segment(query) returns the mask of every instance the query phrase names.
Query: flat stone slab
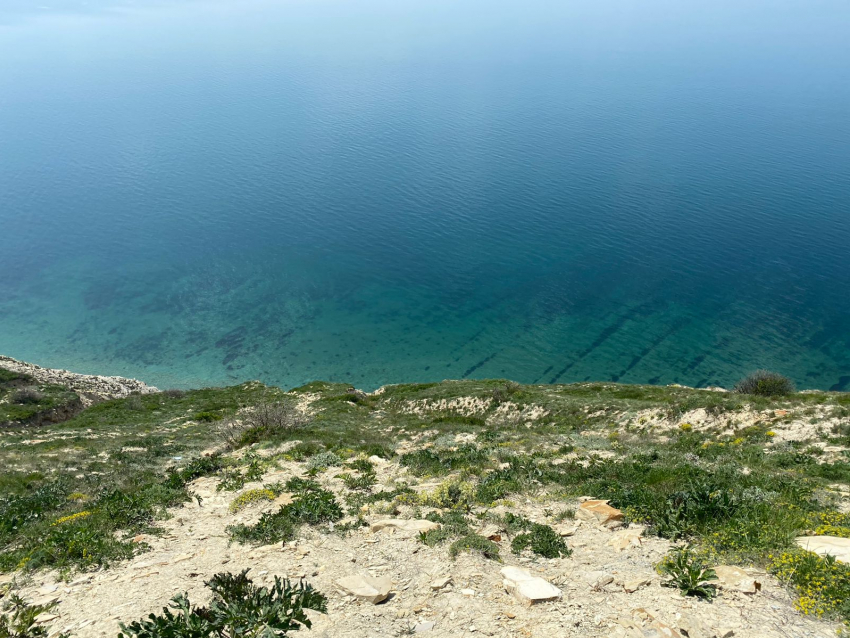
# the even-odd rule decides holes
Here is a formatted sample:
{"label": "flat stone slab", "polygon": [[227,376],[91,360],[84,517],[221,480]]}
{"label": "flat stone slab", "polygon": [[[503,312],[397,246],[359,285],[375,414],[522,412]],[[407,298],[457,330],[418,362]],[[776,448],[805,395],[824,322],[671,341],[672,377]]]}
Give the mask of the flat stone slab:
{"label": "flat stone slab", "polygon": [[821,556],[830,555],[834,556],[839,562],[850,564],[850,538],[846,538],[830,536],[808,536],[796,538],[796,543],[803,549],[817,554]]}
{"label": "flat stone slab", "polygon": [[737,566],[721,565],[714,568],[717,578],[718,583],[721,588],[740,591],[744,593],[755,594],[761,589],[761,583],[757,581],[743,569]]}
{"label": "flat stone slab", "polygon": [[529,606],[538,603],[559,600],[562,596],[561,590],[540,577],[534,576],[527,571],[517,567],[510,566],[502,569],[503,584],[507,592],[511,594],[519,601]]}
{"label": "flat stone slab", "polygon": [[607,500],[588,500],[580,504],[575,516],[580,519],[608,527],[612,526],[621,522],[624,517],[623,512],[609,505]]}
{"label": "flat stone slab", "polygon": [[438,529],[442,526],[438,523],[421,519],[383,519],[371,524],[370,529],[371,532],[377,532],[386,529],[392,529],[410,533],[422,533]]}
{"label": "flat stone slab", "polygon": [[391,578],[387,576],[375,577],[364,573],[362,574],[355,574],[339,579],[336,584],[344,592],[362,600],[377,604],[385,600],[389,595],[392,585]]}

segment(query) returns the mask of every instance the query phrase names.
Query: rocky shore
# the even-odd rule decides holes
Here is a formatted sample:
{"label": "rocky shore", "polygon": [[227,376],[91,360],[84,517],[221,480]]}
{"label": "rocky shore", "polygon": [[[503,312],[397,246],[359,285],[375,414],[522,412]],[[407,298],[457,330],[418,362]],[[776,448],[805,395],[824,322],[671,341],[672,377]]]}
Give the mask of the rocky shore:
{"label": "rocky shore", "polygon": [[132,393],[145,394],[159,392],[158,388],[148,385],[141,381],[117,376],[106,376],[79,374],[65,370],[46,368],[30,363],[19,361],[10,357],[0,355],[0,367],[33,377],[40,383],[61,385],[71,389],[79,395],[84,405],[87,406],[99,401],[126,397]]}

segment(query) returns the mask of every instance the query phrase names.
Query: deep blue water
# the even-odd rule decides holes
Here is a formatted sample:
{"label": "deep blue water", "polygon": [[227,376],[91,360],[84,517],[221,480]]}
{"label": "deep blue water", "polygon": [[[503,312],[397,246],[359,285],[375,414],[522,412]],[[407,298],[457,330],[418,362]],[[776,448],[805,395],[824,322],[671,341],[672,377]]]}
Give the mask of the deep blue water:
{"label": "deep blue water", "polygon": [[163,387],[223,384],[252,378],[289,387],[313,379],[341,380],[369,389],[385,383],[468,377],[506,377],[527,383],[590,380],[729,385],[750,370],[764,366],[791,375],[801,387],[850,389],[850,8],[846,0],[718,0],[707,4],[672,0],[452,0],[227,0],[107,2],[5,0],[0,5],[0,353],[50,366],[138,377]]}

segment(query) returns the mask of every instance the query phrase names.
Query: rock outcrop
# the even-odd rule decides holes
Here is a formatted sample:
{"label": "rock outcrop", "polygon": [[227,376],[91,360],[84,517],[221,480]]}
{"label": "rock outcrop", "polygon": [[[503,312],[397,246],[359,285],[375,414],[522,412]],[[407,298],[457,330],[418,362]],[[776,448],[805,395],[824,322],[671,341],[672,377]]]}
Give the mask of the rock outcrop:
{"label": "rock outcrop", "polygon": [[36,379],[39,383],[60,385],[71,389],[80,396],[83,404],[87,406],[99,401],[122,398],[134,393],[145,394],[159,392],[158,388],[149,385],[139,380],[115,376],[103,376],[79,374],[64,370],[46,368],[30,363],[23,362],[12,358],[0,355],[0,367],[16,372],[28,375]]}

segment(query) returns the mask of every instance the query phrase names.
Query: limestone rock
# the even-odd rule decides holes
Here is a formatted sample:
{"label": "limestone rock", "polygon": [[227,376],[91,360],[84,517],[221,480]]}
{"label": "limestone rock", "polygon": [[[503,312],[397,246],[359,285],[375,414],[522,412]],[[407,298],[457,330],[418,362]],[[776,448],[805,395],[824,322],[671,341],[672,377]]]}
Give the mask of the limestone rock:
{"label": "limestone rock", "polygon": [[633,525],[628,528],[615,532],[611,539],[605,544],[613,547],[618,552],[622,551],[631,547],[641,547],[641,537],[646,528],[642,526]]}
{"label": "limestone rock", "polygon": [[622,582],[623,590],[627,593],[633,593],[643,587],[648,586],[651,582],[651,580],[647,578],[639,578],[635,579],[632,579]]}
{"label": "limestone rock", "polygon": [[845,538],[830,536],[809,536],[796,538],[796,543],[805,550],[816,553],[821,556],[830,555],[834,556],[840,562],[850,564],[850,538]]}
{"label": "limestone rock", "polygon": [[623,512],[608,505],[608,500],[588,500],[580,504],[576,514],[577,518],[610,528],[618,524],[622,525],[623,516]]}
{"label": "limestone rock", "polygon": [[754,594],[761,589],[761,583],[752,578],[749,574],[740,567],[734,566],[721,565],[714,568],[716,573],[719,587],[726,589],[735,590],[745,593]]}
{"label": "limestone rock", "polygon": [[446,576],[435,579],[430,585],[431,590],[436,591],[442,590],[444,588],[449,585],[452,581],[451,577]]}
{"label": "limestone rock", "polygon": [[582,574],[582,578],[590,585],[593,590],[600,590],[614,581],[613,575],[603,571],[590,571]]}
{"label": "limestone rock", "polygon": [[365,573],[361,574],[356,574],[342,578],[337,581],[337,586],[346,593],[373,604],[377,604],[383,601],[388,597],[392,586],[392,582],[390,576],[375,577]]}
{"label": "limestone rock", "polygon": [[527,571],[517,567],[508,566],[502,569],[503,584],[507,592],[511,594],[519,601],[529,606],[538,603],[557,600],[561,598],[562,594],[561,590],[554,586],[544,579],[532,575]]}
{"label": "limestone rock", "polygon": [[417,633],[434,630],[435,625],[435,621],[423,621],[418,623],[413,627],[413,632]]}
{"label": "limestone rock", "polygon": [[554,526],[555,531],[562,537],[568,537],[572,536],[577,532],[581,525],[581,522],[575,522],[573,525],[561,524]]}
{"label": "limestone rock", "polygon": [[428,520],[402,519],[384,519],[371,524],[370,531],[374,533],[386,529],[392,529],[416,534],[430,531],[441,528],[440,524]]}

